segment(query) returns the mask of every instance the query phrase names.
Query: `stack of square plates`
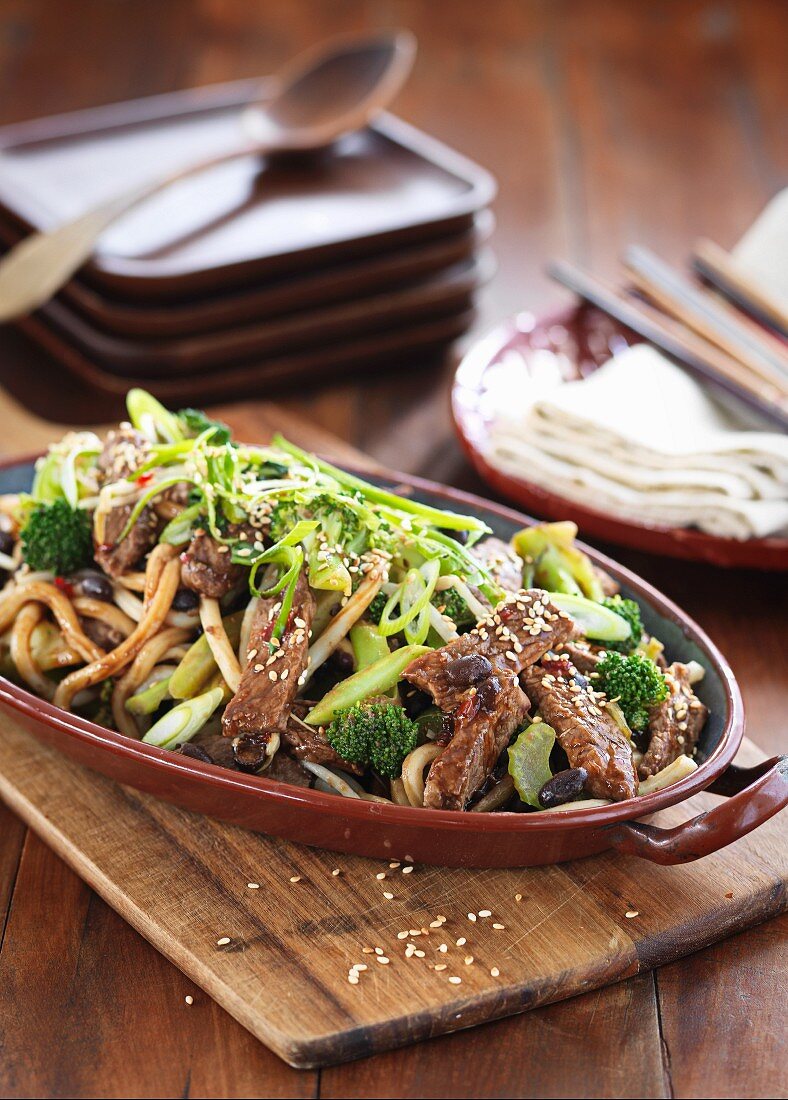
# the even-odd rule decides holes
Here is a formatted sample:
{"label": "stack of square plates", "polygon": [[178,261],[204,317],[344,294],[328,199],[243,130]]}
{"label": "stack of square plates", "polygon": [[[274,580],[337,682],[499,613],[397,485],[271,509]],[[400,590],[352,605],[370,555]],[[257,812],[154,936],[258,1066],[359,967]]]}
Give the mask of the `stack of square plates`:
{"label": "stack of square plates", "polygon": [[[403,354],[438,350],[464,332],[472,317],[474,291],[492,272],[491,256],[481,247],[493,224],[488,208],[496,187],[487,172],[397,119],[384,115],[370,130],[348,136],[327,153],[261,161],[253,156],[236,160],[171,186],[135,209],[104,234],[93,257],[52,302],[19,324],[76,375],[104,392],[119,393],[138,383],[170,401],[205,400],[259,392],[274,383],[331,376],[343,370],[401,360]],[[260,82],[243,81],[10,126],[0,129],[0,246],[7,248],[30,231],[51,227],[152,176],[239,143],[241,107],[261,94]]]}

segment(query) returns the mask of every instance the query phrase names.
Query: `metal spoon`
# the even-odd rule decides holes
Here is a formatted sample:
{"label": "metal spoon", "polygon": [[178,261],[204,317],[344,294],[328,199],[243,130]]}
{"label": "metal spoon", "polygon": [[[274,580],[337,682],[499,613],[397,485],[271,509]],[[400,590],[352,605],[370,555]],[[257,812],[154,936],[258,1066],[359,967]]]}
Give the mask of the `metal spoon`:
{"label": "metal spoon", "polygon": [[416,47],[415,38],[407,31],[337,37],[296,57],[273,78],[274,92],[268,101],[246,107],[241,118],[246,139],[238,147],[192,163],[123,193],[50,231],[33,234],[14,247],[0,262],[0,323],[20,317],[48,301],[88,259],[100,234],[124,213],[174,182],[230,160],[282,151],[321,149],[348,133],[364,127],[389,104],[404,83],[412,68]]}

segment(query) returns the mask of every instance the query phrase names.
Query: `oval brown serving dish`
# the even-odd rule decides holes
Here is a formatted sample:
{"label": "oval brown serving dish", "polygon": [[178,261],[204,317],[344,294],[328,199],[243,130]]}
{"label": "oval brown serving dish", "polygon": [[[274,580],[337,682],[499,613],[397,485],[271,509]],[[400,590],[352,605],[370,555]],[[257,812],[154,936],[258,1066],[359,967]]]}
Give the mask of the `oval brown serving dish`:
{"label": "oval brown serving dish", "polygon": [[[479,814],[417,809],[344,798],[229,771],[138,742],[63,711],[0,677],[0,707],[38,738],[74,760],[109,777],[187,809],[257,831],[319,847],[373,857],[407,859],[438,865],[476,867],[527,866],[570,860],[613,848],[664,863],[686,862],[723,847],[776,813],[788,800],[788,779],[784,760],[775,759],[753,769],[740,770],[731,765],[744,733],[742,699],[729,665],[703,631],[676,606],[641,579],[595,551],[585,547],[590,556],[620,581],[623,590],[641,602],[646,628],[664,641],[670,659],[700,661],[707,673],[697,691],[711,712],[699,745],[699,769],[675,785],[644,797],[608,806],[540,814]],[[530,519],[514,511],[416,478],[396,475],[376,481],[410,487],[414,496],[438,506],[457,508],[484,518],[498,535],[507,539]],[[634,822],[714,784],[719,793],[733,795],[724,804],[674,829],[665,830]],[[0,492],[22,491],[31,486],[32,461],[8,462],[0,468]]]}

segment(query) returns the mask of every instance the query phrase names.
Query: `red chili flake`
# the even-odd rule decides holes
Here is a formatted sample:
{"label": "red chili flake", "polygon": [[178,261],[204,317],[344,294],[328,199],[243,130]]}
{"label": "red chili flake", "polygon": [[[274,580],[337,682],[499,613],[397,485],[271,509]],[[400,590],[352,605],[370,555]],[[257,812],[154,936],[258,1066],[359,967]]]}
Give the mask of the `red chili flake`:
{"label": "red chili flake", "polygon": [[152,472],[148,472],[140,475],[136,480],[139,486],[143,487],[147,485],[152,481],[154,476]]}
{"label": "red chili flake", "polygon": [[54,580],[55,586],[67,596],[72,599],[74,593],[73,587],[63,576],[56,576]]}
{"label": "red chili flake", "polygon": [[560,676],[571,677],[573,671],[571,663],[567,658],[559,658],[549,659],[543,658],[541,663],[544,671],[556,676]]}
{"label": "red chili flake", "polygon": [[514,614],[514,607],[503,607],[498,613],[501,620],[505,622],[509,620]]}
{"label": "red chili flake", "polygon": [[474,693],[473,695],[469,695],[457,708],[454,715],[455,719],[465,719],[470,720],[477,714],[481,704],[478,694]]}

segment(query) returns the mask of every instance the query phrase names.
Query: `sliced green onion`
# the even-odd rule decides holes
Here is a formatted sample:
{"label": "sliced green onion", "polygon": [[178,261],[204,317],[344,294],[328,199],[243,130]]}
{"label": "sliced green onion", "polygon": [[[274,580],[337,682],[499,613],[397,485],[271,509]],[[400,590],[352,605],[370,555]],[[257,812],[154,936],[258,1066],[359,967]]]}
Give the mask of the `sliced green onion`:
{"label": "sliced green onion", "polygon": [[216,687],[200,695],[177,704],[152,726],[142,739],[145,743],[169,749],[176,744],[188,741],[203,728],[225,697],[225,688]]}
{"label": "sliced green onion", "polygon": [[384,694],[397,684],[408,665],[418,657],[431,651],[429,647],[412,645],[400,648],[357,672],[334,687],[324,696],[306,716],[305,721],[313,725],[324,725],[332,720],[337,710],[347,708],[373,695]]}
{"label": "sliced green onion", "polygon": [[[379,623],[380,633],[386,638],[403,630],[418,617],[422,618],[422,612],[426,612],[423,618],[426,623],[421,640],[410,644],[422,644],[426,637],[429,625],[427,606],[431,600],[440,571],[440,564],[436,559],[424,563],[420,569],[413,568],[408,571],[405,579],[390,596],[383,610]],[[398,605],[402,610],[396,618],[392,618],[392,614]],[[414,632],[419,633],[424,625],[421,621]]]}
{"label": "sliced green onion", "polygon": [[450,529],[487,532],[489,528],[484,522],[476,518],[434,508],[400,496],[371,484],[344,471],[304,451],[277,434],[273,441],[274,445],[296,458],[307,466],[311,466],[332,477],[341,485],[362,494],[367,500],[409,513],[434,526]]}
{"label": "sliced green onion", "polygon": [[134,428],[141,432],[154,444],[159,437],[166,443],[176,443],[184,440],[184,434],[177,418],[171,413],[151,394],[140,388],[133,388],[128,392],[126,401],[129,418]]}
{"label": "sliced green onion", "polygon": [[[169,684],[170,695],[175,699],[188,699],[197,695],[206,685],[212,676],[217,673],[218,667],[209,646],[207,637],[203,634],[192,644],[171,676]],[[226,634],[232,646],[237,649],[244,611],[239,611],[223,618],[222,623]]]}
{"label": "sliced green onion", "polygon": [[203,513],[203,505],[199,503],[186,508],[165,526],[159,537],[159,542],[177,546],[191,539],[197,521]]}
{"label": "sliced green onion", "polygon": [[153,683],[143,690],[131,696],[125,703],[126,709],[130,712],[137,715],[145,715],[154,713],[165,699],[169,698],[169,683],[172,676],[169,675]]}
{"label": "sliced green onion", "polygon": [[584,597],[565,593],[550,593],[549,597],[554,606],[570,615],[586,637],[601,641],[624,641],[631,635],[630,623],[604,606]]}

